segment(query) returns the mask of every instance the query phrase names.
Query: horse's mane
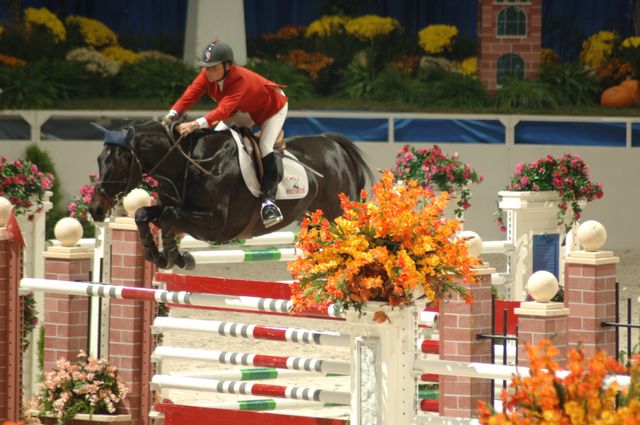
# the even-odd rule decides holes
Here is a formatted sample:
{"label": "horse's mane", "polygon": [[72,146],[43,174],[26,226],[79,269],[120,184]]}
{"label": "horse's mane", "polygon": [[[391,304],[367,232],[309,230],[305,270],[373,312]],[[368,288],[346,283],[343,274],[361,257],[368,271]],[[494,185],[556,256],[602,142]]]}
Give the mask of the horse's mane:
{"label": "horse's mane", "polygon": [[137,120],[131,122],[130,126],[134,127],[136,134],[156,134],[160,133],[165,134],[165,131],[162,124],[156,121],[152,120]]}

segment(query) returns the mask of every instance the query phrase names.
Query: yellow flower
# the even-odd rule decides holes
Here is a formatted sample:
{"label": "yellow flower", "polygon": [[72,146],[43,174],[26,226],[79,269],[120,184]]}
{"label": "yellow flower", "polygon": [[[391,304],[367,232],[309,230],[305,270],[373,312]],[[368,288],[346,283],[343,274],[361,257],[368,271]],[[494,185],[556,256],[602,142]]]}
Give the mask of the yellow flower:
{"label": "yellow flower", "polygon": [[560,62],[560,59],[558,55],[553,49],[549,48],[542,48],[541,51],[541,63],[545,64],[549,64],[556,63]]}
{"label": "yellow flower", "polygon": [[346,23],[345,28],[346,32],[351,35],[356,37],[361,40],[370,40],[378,36],[388,35],[395,30],[400,28],[400,24],[397,20],[390,17],[381,17],[377,15],[365,15],[353,19]]}
{"label": "yellow flower", "polygon": [[338,16],[335,15],[331,16],[324,16],[319,19],[312,22],[308,27],[305,33],[305,37],[310,37],[314,36],[323,37],[327,37],[334,34],[343,32],[346,25],[349,21],[349,18],[345,16]]}
{"label": "yellow flower", "polygon": [[96,20],[80,16],[70,16],[66,18],[65,22],[67,26],[77,26],[84,39],[85,45],[99,49],[111,46],[116,46],[118,43],[116,34],[104,24]]}
{"label": "yellow flower", "polygon": [[636,36],[633,36],[626,39],[622,42],[622,46],[626,48],[636,48],[640,46],[640,37]]}
{"label": "yellow flower", "polygon": [[24,14],[24,20],[27,31],[31,31],[34,25],[38,25],[48,29],[56,42],[61,42],[66,40],[67,36],[66,29],[61,21],[57,17],[57,16],[44,7],[39,9],[30,7],[25,9]]}
{"label": "yellow flower", "polygon": [[463,75],[471,76],[473,77],[477,76],[477,74],[478,68],[477,57],[473,56],[475,57],[469,57],[463,60],[461,64],[461,71]]}
{"label": "yellow flower", "polygon": [[445,52],[451,48],[459,30],[455,26],[445,25],[430,25],[421,30],[418,34],[419,38],[418,44],[429,54],[437,54]]}
{"label": "yellow flower", "polygon": [[591,68],[596,69],[608,58],[610,57],[618,38],[617,34],[615,32],[607,31],[600,31],[587,39],[582,45],[582,51],[580,54],[580,62]]}
{"label": "yellow flower", "polygon": [[127,49],[123,48],[120,46],[111,46],[100,51],[104,56],[104,57],[117,63],[121,65],[125,63],[136,63],[141,59],[139,54]]}

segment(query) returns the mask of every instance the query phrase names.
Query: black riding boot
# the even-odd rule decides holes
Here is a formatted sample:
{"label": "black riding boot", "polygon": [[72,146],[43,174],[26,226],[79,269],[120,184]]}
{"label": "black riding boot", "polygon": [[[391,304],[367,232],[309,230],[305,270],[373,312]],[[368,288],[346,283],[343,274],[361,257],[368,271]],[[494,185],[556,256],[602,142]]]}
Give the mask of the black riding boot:
{"label": "black riding boot", "polygon": [[274,202],[278,184],[281,177],[281,158],[276,156],[272,151],[262,159],[264,173],[261,184],[262,197],[261,216],[263,223],[266,228],[270,227],[282,221],[283,217],[281,211]]}

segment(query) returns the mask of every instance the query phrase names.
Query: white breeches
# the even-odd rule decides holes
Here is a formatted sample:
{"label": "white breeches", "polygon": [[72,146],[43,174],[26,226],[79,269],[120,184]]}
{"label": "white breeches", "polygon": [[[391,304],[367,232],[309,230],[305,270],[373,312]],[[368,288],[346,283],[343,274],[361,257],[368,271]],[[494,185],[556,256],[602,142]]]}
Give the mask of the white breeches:
{"label": "white breeches", "polygon": [[[284,103],[286,104],[275,114],[264,122],[261,127],[261,130],[259,146],[261,152],[261,156],[264,157],[273,151],[273,147],[286,119],[288,108],[288,103]],[[223,122],[228,126],[236,125],[250,128],[255,124],[251,118],[250,115],[244,112],[237,112],[226,120]]]}

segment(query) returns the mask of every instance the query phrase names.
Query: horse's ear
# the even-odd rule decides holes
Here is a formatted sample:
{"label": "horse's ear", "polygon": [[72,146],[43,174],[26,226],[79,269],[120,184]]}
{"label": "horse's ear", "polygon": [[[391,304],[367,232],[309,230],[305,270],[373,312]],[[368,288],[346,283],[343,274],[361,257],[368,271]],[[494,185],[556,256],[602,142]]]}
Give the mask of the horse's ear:
{"label": "horse's ear", "polygon": [[135,136],[135,129],[133,126],[129,126],[126,133],[125,140],[128,146],[132,148],[133,143]]}
{"label": "horse's ear", "polygon": [[106,128],[99,124],[94,122],[89,123],[104,134],[105,134],[105,136],[108,131]]}

